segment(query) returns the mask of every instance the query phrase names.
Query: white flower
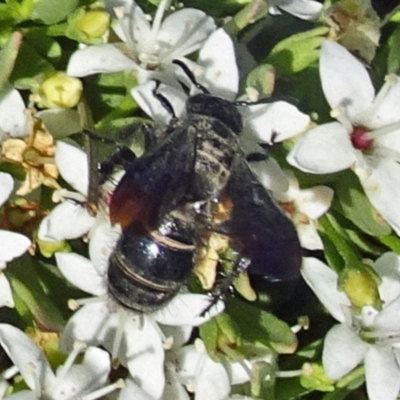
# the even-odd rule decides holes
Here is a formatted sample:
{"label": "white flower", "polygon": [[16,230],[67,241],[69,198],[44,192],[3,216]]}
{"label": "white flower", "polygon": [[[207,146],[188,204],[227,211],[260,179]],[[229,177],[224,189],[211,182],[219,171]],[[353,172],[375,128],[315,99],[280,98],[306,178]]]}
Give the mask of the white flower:
{"label": "white flower", "polygon": [[316,1],[310,0],[273,0],[269,7],[269,13],[273,15],[277,15],[281,14],[280,9],[301,19],[308,20],[313,20],[317,19],[324,5]]}
{"label": "white flower", "polygon": [[302,247],[311,250],[323,249],[323,243],[317,231],[317,219],[327,212],[331,204],[333,196],[333,190],[325,186],[318,186],[300,190],[299,183],[294,174],[290,171],[279,172],[271,167],[271,160],[266,161],[252,162],[250,164],[252,170],[267,189],[272,190],[273,197],[277,200],[283,209],[288,213],[296,228],[299,238]]}
{"label": "white flower", "polygon": [[98,389],[106,383],[110,369],[110,357],[104,350],[90,346],[85,352],[82,364],[78,365],[73,364],[76,358],[86,347],[81,343],[76,343],[65,364],[59,367],[54,374],[44,354],[34,342],[20,330],[8,324],[0,324],[0,344],[20,373],[30,390],[22,391],[5,398],[13,399],[30,400],[40,399],[59,400],[76,399],[89,394]]}
{"label": "white flower", "polygon": [[[162,0],[151,25],[140,7],[133,1],[126,0],[118,3],[123,5],[123,12],[119,6],[115,10],[119,20],[113,29],[123,42],[112,44],[103,44],[84,48],[74,53],[69,62],[67,73],[72,76],[80,77],[102,72],[115,72],[129,70],[137,70],[139,83],[152,78],[171,81],[172,59],[183,58],[199,49],[204,41],[215,28],[215,22],[202,11],[188,8],[180,10],[170,15],[162,21],[163,15],[170,0]],[[116,2],[108,0],[108,9]]]}
{"label": "white flower", "polygon": [[305,258],[302,267],[302,275],[323,304],[340,324],[333,327],[326,335],[323,352],[323,363],[327,376],[332,379],[339,379],[351,371],[360,364],[365,364],[365,375],[369,400],[395,400],[399,394],[400,384],[400,257],[394,253],[386,253],[374,263],[374,268],[381,278],[381,282],[378,288],[383,307],[381,312],[368,305],[362,307],[361,313],[352,314],[350,301],[344,292],[338,290],[338,275],[331,269],[319,260],[312,258]]}
{"label": "white flower", "polygon": [[38,234],[39,240],[54,241],[58,241],[72,239],[80,237],[89,231],[90,227],[94,224],[95,218],[88,211],[84,204],[87,198],[88,184],[88,162],[86,152],[64,142],[58,141],[55,156],[55,162],[61,175],[77,192],[70,192],[66,190],[56,191],[52,198],[59,196],[64,201],[54,208],[49,215],[44,218],[39,228]]}
{"label": "white flower", "polygon": [[[184,346],[171,351],[166,365],[169,384],[163,398],[167,400],[172,398],[182,400],[189,399],[188,394],[183,390],[182,385],[184,385],[188,391],[195,394],[194,399],[199,400],[205,399],[212,400],[223,400],[227,399],[231,391],[231,385],[239,385],[248,382],[252,377],[251,373],[252,369],[252,361],[256,362],[262,361],[271,363],[273,359],[270,350],[265,351],[264,355],[260,355],[253,360],[243,360],[239,362],[232,363],[227,360],[221,362],[217,362],[211,359],[207,352],[204,344],[201,339],[196,339],[194,344]],[[259,349],[261,354],[263,350]]]}
{"label": "white flower", "polygon": [[10,85],[6,84],[0,92],[0,143],[5,139],[11,137],[22,137],[28,135],[28,118],[23,100],[19,92],[11,87]]}
{"label": "white flower", "polygon": [[[195,76],[198,83],[203,85],[214,95],[233,101],[237,96],[239,88],[239,71],[236,63],[235,50],[232,40],[223,29],[218,29],[210,36],[201,49],[196,63],[186,63]],[[297,134],[305,129],[310,122],[310,118],[298,110],[295,106],[283,101],[273,103],[253,105],[246,107],[241,107],[244,125],[243,142],[251,141],[257,143],[271,143],[272,139],[276,141],[282,141]],[[153,94],[154,82],[148,82],[133,89],[132,95],[143,110],[159,124],[167,124],[172,117],[161,105],[159,101]],[[177,117],[183,116],[187,95],[180,90],[160,84],[159,91],[171,104]],[[188,81],[181,73],[180,80]],[[248,100],[244,97],[239,100]]]}
{"label": "white flower", "polygon": [[106,278],[109,257],[115,243],[118,238],[117,229],[111,227],[108,220],[98,217],[96,225],[92,230],[89,251],[91,261],[77,254],[71,253],[57,253],[56,258],[58,267],[68,280],[82,290],[91,294],[96,297],[92,299],[84,300],[78,303],[83,305],[68,322],[62,338],[62,348],[69,350],[76,339],[92,345],[101,345],[110,351],[113,358],[128,368],[131,376],[144,392],[156,399],[161,397],[164,387],[164,353],[163,344],[164,336],[158,324],[177,326],[196,326],[205,322],[210,318],[223,310],[221,301],[205,316],[201,316],[202,312],[206,309],[210,301],[208,296],[187,293],[178,295],[162,309],[151,314],[139,314],[122,307],[110,298],[107,292]]}
{"label": "white flower", "polygon": [[288,162],[306,172],[319,174],[332,173],[353,167],[361,182],[366,194],[374,206],[399,235],[400,231],[400,210],[398,206],[400,198],[400,120],[398,105],[400,98],[400,82],[397,77],[389,76],[381,90],[375,97],[375,90],[365,67],[344,48],[332,41],[324,41],[321,52],[320,67],[320,75],[325,96],[332,109],[332,113],[339,121],[322,125],[307,132],[296,144],[288,156]]}
{"label": "white flower", "polygon": [[[14,307],[14,301],[13,299],[10,285],[5,275],[2,271],[6,268],[6,264],[15,258],[21,256],[31,246],[31,241],[24,235],[14,232],[4,230],[0,230],[0,307],[6,306],[9,307]],[[4,204],[13,190],[14,184],[12,177],[6,173],[0,172],[0,207]]]}

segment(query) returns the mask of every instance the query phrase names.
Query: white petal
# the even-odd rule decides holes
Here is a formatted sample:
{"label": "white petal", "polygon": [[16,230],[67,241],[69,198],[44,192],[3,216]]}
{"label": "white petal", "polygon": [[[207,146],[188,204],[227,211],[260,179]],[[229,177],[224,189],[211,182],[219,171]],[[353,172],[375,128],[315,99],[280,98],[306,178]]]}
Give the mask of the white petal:
{"label": "white petal", "polygon": [[12,308],[15,306],[10,285],[5,275],[0,270],[0,307],[4,307],[4,306]]}
{"label": "white petal", "polygon": [[357,334],[350,328],[345,325],[341,324],[339,325],[335,325],[328,333],[325,338],[322,359],[326,374],[330,379],[339,379],[351,371],[362,362],[367,352],[369,346],[359,338]]}
{"label": "white petal", "polygon": [[[273,158],[269,158],[264,161],[255,162],[251,162],[250,167],[252,171],[257,177],[261,184],[268,190],[273,192],[274,196],[278,193],[282,193],[288,191],[289,182],[285,173],[281,168],[277,162]],[[275,198],[280,199],[278,194]]]}
{"label": "white petal", "polygon": [[330,207],[333,197],[334,192],[331,188],[324,186],[317,186],[309,189],[302,190],[300,191],[296,202],[299,210],[310,218],[315,220],[322,216]]}
{"label": "white petal", "polygon": [[389,303],[400,295],[400,257],[396,253],[392,252],[385,253],[374,262],[374,268],[380,276],[382,280],[378,288],[379,290],[381,300],[387,305]]}
{"label": "white petal", "polygon": [[202,65],[205,69],[205,74],[201,77],[200,81],[206,85],[212,94],[231,100],[235,98],[238,92],[239,84],[239,73],[236,61],[234,48],[232,40],[222,27],[213,33],[205,43],[199,53],[198,64]]}
{"label": "white petal", "polygon": [[173,349],[177,349],[185,345],[189,340],[193,332],[193,327],[187,326],[174,326],[162,325],[160,327],[165,337],[173,339]]}
{"label": "white petal", "polygon": [[[131,92],[132,96],[146,114],[150,116],[156,123],[163,125],[167,125],[173,116],[163,107],[158,99],[154,95],[153,90],[155,86],[155,81],[150,81],[134,88]],[[177,117],[184,115],[185,104],[187,97],[185,93],[172,87],[168,87],[165,85],[160,85],[156,92],[160,93],[170,102]]]}
{"label": "white petal", "polygon": [[28,390],[22,390],[24,391],[19,391],[6,397],[7,400],[37,400],[38,398],[36,394],[32,391]]}
{"label": "white petal", "polygon": [[111,351],[115,334],[119,321],[117,313],[111,313],[106,301],[99,301],[87,304],[80,308],[69,320],[63,332],[60,343],[60,347],[62,351],[67,353],[71,351],[76,340],[95,346],[100,345],[104,346],[107,350]]}
{"label": "white petal", "polygon": [[252,369],[252,364],[247,360],[242,360],[241,362],[231,363],[229,363],[226,367],[229,372],[230,379],[232,385],[239,385],[250,381],[251,377],[251,373],[249,373]]}
{"label": "white petal", "polygon": [[75,253],[56,253],[55,257],[56,257],[57,266],[65,277],[74,285],[80,289],[95,296],[101,296],[106,293],[105,282],[105,277],[98,274],[93,265],[87,258]]}
{"label": "white petal", "polygon": [[323,243],[318,233],[315,221],[309,220],[308,223],[302,223],[296,224],[296,228],[298,235],[300,241],[301,247],[311,250],[321,250],[324,248]]}
{"label": "white petal", "polygon": [[0,230],[0,270],[4,267],[5,263],[6,263],[17,257],[21,256],[28,249],[32,242],[25,236],[18,233],[13,232],[4,230]]}
{"label": "white petal", "polygon": [[222,363],[215,362],[209,357],[207,355],[204,361],[199,368],[197,372],[195,399],[200,400],[206,399],[209,400],[225,400],[229,394],[231,389],[230,381],[227,372]]}
{"label": "white petal", "polygon": [[397,363],[392,350],[390,346],[371,346],[365,358],[365,371],[368,396],[369,400],[393,400],[397,398],[400,388],[400,369]]}
{"label": "white petal", "polygon": [[[196,379],[196,374],[198,366],[202,359],[209,356],[205,353],[205,349],[199,352],[198,346],[193,344],[191,345],[187,345],[178,350],[176,354],[176,358],[177,370],[179,377],[180,381],[185,385],[192,385]],[[204,347],[204,344],[201,345]]]}
{"label": "white petal", "polygon": [[14,182],[12,177],[9,173],[0,172],[0,205],[1,207],[6,200],[7,200],[11,193],[14,187]]}
{"label": "white petal", "polygon": [[349,168],[356,160],[356,156],[350,140],[349,135],[343,127],[338,123],[335,122],[322,125],[307,132],[295,145],[287,157],[287,162],[303,171],[316,174],[334,173]]}
{"label": "white petal", "polygon": [[36,113],[35,116],[41,119],[44,123],[46,127],[53,136],[58,139],[82,131],[81,121],[77,110],[73,109],[57,108],[53,108],[51,109],[47,109]]}
{"label": "white petal", "polygon": [[165,366],[166,382],[164,392],[162,398],[167,400],[171,399],[176,400],[190,400],[189,394],[181,383],[175,367],[173,363],[167,362]]}
{"label": "white petal", "polygon": [[[400,129],[395,129],[393,127],[389,129],[386,128],[388,132],[383,135],[378,137],[374,139],[374,145],[375,151],[378,156],[382,155],[382,158],[390,157],[392,158],[394,153],[400,154]],[[381,126],[384,130],[385,126]],[[371,125],[365,125],[369,127]]]}
{"label": "white petal", "polygon": [[306,0],[297,0],[288,2],[286,1],[282,1],[280,2],[275,0],[278,7],[286,12],[304,20],[313,20],[317,19],[322,9],[322,4],[316,1]]}
{"label": "white petal", "polygon": [[165,383],[164,370],[164,350],[162,346],[162,338],[160,337],[158,329],[150,317],[143,316],[141,325],[137,320],[129,319],[125,326],[126,349],[121,356],[121,362],[126,365],[134,381],[138,383],[141,389],[156,399],[159,399],[162,395]]}
{"label": "white petal", "polygon": [[345,317],[342,306],[350,306],[350,302],[346,295],[338,290],[338,274],[322,262],[315,258],[305,257],[301,269],[302,276],[317,296],[321,302],[329,311],[334,318],[340,322],[345,322]]}
{"label": "white petal", "polygon": [[396,299],[392,300],[389,304],[385,304],[383,310],[379,313],[375,319],[375,325],[378,331],[379,330],[381,335],[386,337],[393,336],[398,336],[400,332],[400,295]]}
{"label": "white petal", "polygon": [[26,113],[26,108],[20,93],[9,85],[6,85],[0,93],[0,131],[7,135],[9,137],[20,137],[28,135],[28,119]]}
{"label": "white petal", "polygon": [[163,22],[157,37],[157,40],[161,46],[165,46],[174,50],[168,54],[168,61],[190,54],[199,49],[203,43],[211,34],[215,30],[216,26],[212,18],[208,16],[202,11],[190,8],[186,8],[178,11],[168,16]]}
{"label": "white petal", "polygon": [[42,387],[52,384],[51,383],[54,379],[54,375],[43,353],[35,343],[24,333],[18,329],[8,324],[0,324],[0,343],[3,348],[13,363],[19,370],[29,388],[34,390],[39,382]]}
{"label": "white petal", "polygon": [[375,129],[399,122],[400,117],[397,111],[398,102],[400,97],[400,82],[399,77],[389,76],[387,81],[377,95],[372,110],[365,110],[370,113],[364,117],[369,129]]}
{"label": "white petal", "polygon": [[[133,397],[136,400],[154,400],[154,398],[148,394],[143,391],[132,379],[128,377],[125,381],[125,386],[119,393],[118,400],[132,400]],[[171,398],[171,400],[174,399],[176,398]],[[178,400],[181,400],[179,399],[175,399]]]}
{"label": "white petal", "polygon": [[49,215],[44,218],[41,223],[39,228],[38,235],[40,240],[55,241],[68,240],[81,237],[89,231],[95,220],[93,216],[89,214],[88,210],[80,204],[75,203],[71,201],[65,201],[54,208]]}
{"label": "white petal", "polygon": [[[112,27],[114,31],[122,41],[127,42],[127,46],[140,45],[151,33],[151,26],[142,9],[134,2],[124,0],[123,4],[117,5],[125,8],[123,18],[116,23]],[[133,53],[135,49],[131,49]],[[113,8],[117,6],[115,4]]]}
{"label": "white petal", "polygon": [[92,228],[90,234],[89,251],[90,259],[96,271],[102,276],[107,273],[109,258],[114,249],[121,234],[121,230],[119,225],[112,227],[108,218],[103,218],[98,214],[95,224]]}
{"label": "white petal", "polygon": [[191,326],[198,326],[208,321],[208,320],[222,312],[224,308],[224,303],[220,301],[215,305],[204,315],[201,314],[211,305],[209,303],[213,301],[209,296],[194,294],[181,294],[173,298],[167,306],[153,314],[154,318],[160,323],[167,325],[176,326],[182,325]]}
{"label": "white petal", "polygon": [[357,122],[356,117],[371,106],[375,95],[375,91],[367,71],[365,67],[349,52],[343,47],[335,42],[329,40],[325,40],[322,45],[321,49],[320,64],[320,74],[324,93],[326,98],[332,109],[341,106],[345,107],[350,117],[350,121]]}
{"label": "white petal", "polygon": [[362,185],[369,199],[373,205],[387,222],[391,225],[398,235],[400,234],[400,209],[398,205],[398,201],[400,198],[400,166],[395,160],[387,159],[378,163],[369,174],[359,168],[355,170],[360,179]]}
{"label": "white petal", "polygon": [[243,110],[245,125],[244,129],[249,130],[256,140],[264,143],[281,142],[300,133],[305,130],[310,122],[310,117],[302,113],[293,105],[283,101],[279,101],[271,104],[266,104],[252,105],[247,107]]}
{"label": "white petal", "polygon": [[[82,364],[78,365],[73,365],[68,371],[66,375],[51,388],[46,391],[51,399],[74,399],[90,393],[104,385],[106,383],[111,367],[109,354],[104,350],[94,347],[89,347],[85,353]],[[60,366],[57,372],[57,376],[62,375],[63,366]]]}
{"label": "white petal", "polygon": [[99,73],[121,72],[120,71],[132,70],[136,68],[136,63],[131,59],[124,55],[122,51],[115,45],[111,44],[100,44],[102,45],[90,46],[76,51],[71,57],[67,69],[67,74],[74,77],[82,77]]}
{"label": "white petal", "polygon": [[63,178],[78,192],[86,196],[88,188],[88,178],[89,174],[88,169],[88,161],[86,153],[76,147],[58,140],[56,149],[55,160],[57,166]]}

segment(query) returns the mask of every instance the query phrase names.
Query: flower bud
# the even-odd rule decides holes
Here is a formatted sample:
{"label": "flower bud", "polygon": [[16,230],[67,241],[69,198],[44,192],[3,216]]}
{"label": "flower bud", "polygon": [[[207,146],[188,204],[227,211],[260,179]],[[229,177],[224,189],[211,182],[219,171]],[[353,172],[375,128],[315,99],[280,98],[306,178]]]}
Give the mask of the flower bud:
{"label": "flower bud", "polygon": [[75,27],[85,35],[89,39],[99,38],[103,36],[109,27],[110,23],[110,18],[109,14],[104,11],[96,10],[93,10],[85,12],[80,12],[75,21]]}
{"label": "flower bud", "polygon": [[365,265],[363,265],[359,268],[349,268],[343,271],[340,277],[340,287],[346,294],[353,306],[360,309],[365,306],[369,305],[379,310],[381,308],[379,295],[377,278],[373,272]]}
{"label": "flower bud", "polygon": [[65,33],[67,37],[81,43],[90,44],[97,44],[104,43],[110,24],[110,16],[107,12],[100,10],[87,10],[81,7],[68,17],[68,24]]}
{"label": "flower bud", "polygon": [[64,72],[59,71],[52,74],[43,81],[40,88],[40,101],[43,106],[50,108],[60,107],[61,108],[72,108],[76,106],[80,100],[83,88],[80,80],[76,78],[70,77]]}

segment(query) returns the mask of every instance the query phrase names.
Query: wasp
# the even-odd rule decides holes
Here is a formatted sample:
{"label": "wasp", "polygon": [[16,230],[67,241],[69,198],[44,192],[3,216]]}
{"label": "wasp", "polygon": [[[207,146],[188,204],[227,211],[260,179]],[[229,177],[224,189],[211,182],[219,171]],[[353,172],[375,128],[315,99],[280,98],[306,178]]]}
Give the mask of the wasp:
{"label": "wasp", "polygon": [[[109,208],[111,222],[122,226],[122,234],[109,260],[108,277],[108,289],[112,296],[124,306],[139,312],[152,312],[162,307],[175,296],[187,281],[194,269],[196,254],[211,233],[216,232],[226,236],[230,247],[238,254],[232,277],[243,270],[271,281],[294,279],[298,277],[302,250],[293,224],[252,172],[239,142],[239,136],[243,127],[242,118],[235,103],[213,95],[199,85],[203,92],[189,97],[186,103],[186,116],[182,118],[173,118],[158,143],[138,158],[119,149],[107,163],[107,170],[116,163],[124,167],[125,173],[113,192]],[[167,100],[155,92],[163,106],[173,112]],[[229,277],[214,293],[220,295],[223,287],[233,279]],[[195,82],[187,67],[183,66],[190,79]]]}

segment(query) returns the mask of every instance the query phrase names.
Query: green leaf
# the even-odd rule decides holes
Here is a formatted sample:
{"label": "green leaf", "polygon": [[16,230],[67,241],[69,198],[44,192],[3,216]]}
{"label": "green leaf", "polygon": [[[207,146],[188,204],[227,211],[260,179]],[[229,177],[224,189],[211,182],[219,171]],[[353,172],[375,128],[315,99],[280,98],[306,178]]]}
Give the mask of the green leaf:
{"label": "green leaf", "polygon": [[41,327],[50,331],[62,331],[64,324],[64,320],[59,310],[55,306],[51,299],[44,291],[40,279],[40,274],[33,263],[33,259],[27,255],[12,262],[7,269],[7,276],[9,279],[11,287],[21,301],[21,303],[16,305],[17,311],[21,306],[21,311],[26,315],[26,309],[34,316],[35,322],[31,321],[29,325],[37,322]]}
{"label": "green leaf", "polygon": [[221,356],[222,354],[228,357],[231,361],[235,362],[244,358],[242,350],[242,342],[240,332],[237,326],[228,314],[222,313],[205,324],[200,327],[200,336],[203,340],[210,355],[215,361],[221,361]]}
{"label": "green leaf", "polygon": [[399,51],[400,45],[400,25],[398,25],[390,37],[388,41],[388,46],[389,48],[387,65],[388,63],[388,73],[399,74],[400,70],[400,55]]}
{"label": "green leaf", "polygon": [[292,353],[296,350],[297,344],[297,339],[295,335],[291,330],[288,324],[282,321],[272,314],[245,302],[235,298],[227,299],[227,307],[226,311],[231,317],[240,330],[243,340],[252,343],[260,343],[273,349],[279,353],[285,354]]}
{"label": "green leaf", "polygon": [[7,43],[0,51],[0,92],[8,80],[14,67],[17,57],[22,41],[22,34],[19,32],[14,32],[10,38]]}
{"label": "green leaf", "polygon": [[384,236],[380,236],[378,239],[384,244],[392,250],[398,254],[400,254],[400,238],[397,236],[393,234],[393,235]]}
{"label": "green leaf", "polygon": [[[11,15],[19,22],[30,18],[33,8],[35,0],[6,0],[8,11],[7,9],[6,15]],[[4,13],[2,16],[2,11],[0,8],[0,16],[1,14],[0,21],[4,17]]]}
{"label": "green leaf", "polygon": [[322,42],[329,30],[327,27],[318,27],[318,28],[297,34],[283,40],[276,45],[272,50],[269,56],[267,57],[266,62],[274,66],[278,74],[282,74],[284,75],[297,73],[303,70],[317,61],[319,56],[319,50]]}
{"label": "green leaf", "polygon": [[50,37],[47,33],[49,29],[47,28],[34,29],[30,29],[25,35],[26,42],[30,47],[34,48],[37,53],[41,56],[52,61],[58,61],[62,54],[62,49],[60,45],[54,38]]}
{"label": "green leaf", "polygon": [[275,400],[275,392],[274,394],[276,366],[275,363],[271,364],[266,362],[255,362],[253,365],[252,374],[251,381],[250,379],[251,396],[254,397],[260,398],[264,400]]}
{"label": "green leaf", "polygon": [[44,74],[54,71],[54,67],[31,46],[27,43],[24,42],[21,48],[13,71],[10,78],[13,81],[15,86],[20,89],[32,89],[37,87],[38,83],[38,78]]}
{"label": "green leaf", "polygon": [[276,400],[290,400],[299,399],[303,396],[311,391],[310,389],[306,388],[300,384],[300,376],[295,378],[291,378],[277,379],[276,384],[275,390],[276,394]]}
{"label": "green leaf", "polygon": [[[343,267],[348,266],[357,265],[360,261],[360,256],[357,251],[352,242],[347,236],[346,232],[331,213],[326,213],[323,217],[319,219],[319,225],[321,230],[329,239],[335,247],[335,251],[339,254],[343,261],[342,261],[341,265],[338,265],[338,271],[340,271]],[[330,265],[334,267],[336,265]]]}
{"label": "green leaf", "polygon": [[343,174],[341,179],[335,183],[335,201],[333,205],[347,218],[355,224],[358,227],[366,233],[373,236],[380,236],[390,234],[391,230],[390,226],[385,223],[378,215],[376,211],[372,206],[365,194],[358,179],[354,174],[349,172],[348,174]]}
{"label": "green leaf", "polygon": [[65,0],[61,1],[57,0],[38,0],[35,4],[32,14],[32,19],[36,19],[48,25],[55,24],[64,20],[75,10],[79,3],[79,0]]}
{"label": "green leaf", "polygon": [[275,69],[271,65],[267,64],[261,64],[252,70],[247,77],[245,87],[250,88],[255,88],[262,98],[264,96],[269,96],[273,93],[275,80]]}

